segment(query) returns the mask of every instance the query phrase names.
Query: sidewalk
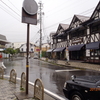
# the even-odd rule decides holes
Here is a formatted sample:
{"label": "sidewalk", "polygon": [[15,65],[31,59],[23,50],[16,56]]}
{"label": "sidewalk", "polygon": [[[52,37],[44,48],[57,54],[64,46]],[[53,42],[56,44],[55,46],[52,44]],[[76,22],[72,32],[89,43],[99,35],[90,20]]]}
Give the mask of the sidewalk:
{"label": "sidewalk", "polygon": [[[95,70],[96,71],[100,71],[100,65],[98,64],[94,64],[82,62],[76,61],[71,61],[67,62],[70,64],[66,64],[66,61],[62,60],[56,60],[56,64],[61,65],[67,66],[71,67],[69,66],[73,67],[85,69]],[[48,59],[49,64],[50,63],[54,63],[54,62],[52,59]],[[46,58],[41,58],[41,60],[46,61]]]}
{"label": "sidewalk", "polygon": [[2,79],[4,80],[0,79],[0,100],[17,100],[16,96],[13,94],[18,91],[19,91],[19,86],[9,82],[8,80]]}
{"label": "sidewalk", "polygon": [[[18,81],[17,84],[15,84],[11,82],[8,82],[10,81],[6,78],[3,79],[0,79],[0,100],[36,100],[34,99],[33,98],[33,93],[34,89],[33,86],[29,86],[30,91],[29,92],[31,93],[31,97],[27,99],[28,98],[21,99],[17,99],[19,98],[15,95],[18,93],[22,93],[24,92],[20,90],[20,85]],[[50,96],[45,93],[44,94],[44,100],[56,100],[58,99],[54,99],[54,98]]]}
{"label": "sidewalk", "polygon": [[[69,61],[69,65],[64,64],[66,65],[64,66],[70,66],[78,68],[87,69],[98,71],[100,71],[100,65],[98,64],[85,63],[84,61],[84,63],[82,62]],[[62,61],[58,60],[57,64],[63,64],[67,61]]]}

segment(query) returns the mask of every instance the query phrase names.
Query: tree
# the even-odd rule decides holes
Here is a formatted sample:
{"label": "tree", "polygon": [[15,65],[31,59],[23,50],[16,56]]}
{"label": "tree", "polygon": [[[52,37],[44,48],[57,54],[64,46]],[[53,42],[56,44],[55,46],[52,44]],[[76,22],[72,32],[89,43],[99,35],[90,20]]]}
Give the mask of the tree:
{"label": "tree", "polygon": [[20,49],[18,47],[16,50],[15,48],[15,52],[17,55],[20,51]]}
{"label": "tree", "polygon": [[19,49],[15,49],[15,50],[12,48],[6,48],[3,52],[5,53],[13,56],[15,54],[19,53]]}
{"label": "tree", "polygon": [[7,49],[6,48],[3,52],[3,53],[8,54],[9,54]]}
{"label": "tree", "polygon": [[42,57],[46,57],[46,51],[42,51]]}

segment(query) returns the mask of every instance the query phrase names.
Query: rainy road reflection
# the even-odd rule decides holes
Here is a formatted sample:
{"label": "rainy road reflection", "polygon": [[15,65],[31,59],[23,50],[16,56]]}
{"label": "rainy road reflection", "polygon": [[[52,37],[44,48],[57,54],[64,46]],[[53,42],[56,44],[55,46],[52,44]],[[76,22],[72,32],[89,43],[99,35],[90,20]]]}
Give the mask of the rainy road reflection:
{"label": "rainy road reflection", "polygon": [[[95,75],[100,75],[100,73],[95,71],[89,70],[85,70],[75,69],[74,67],[74,69],[71,67],[60,67],[56,65],[53,65],[49,64],[46,62],[35,59],[30,59],[29,62],[30,67],[29,68],[29,81],[33,82],[34,83],[37,78],[40,78],[42,81],[44,85],[44,88],[56,94],[57,94],[62,97],[65,98],[63,92],[62,88],[63,89],[64,82],[69,79],[70,79],[71,75],[81,76],[86,75],[84,76]],[[7,68],[5,73],[6,75],[10,75],[10,73],[11,69],[15,69],[17,73],[17,77],[21,78],[19,77],[21,77],[21,73],[24,72],[26,72],[26,67],[25,69],[26,64],[26,60],[24,57],[23,59],[11,60],[10,61],[7,59],[6,59],[3,61],[5,65]]]}

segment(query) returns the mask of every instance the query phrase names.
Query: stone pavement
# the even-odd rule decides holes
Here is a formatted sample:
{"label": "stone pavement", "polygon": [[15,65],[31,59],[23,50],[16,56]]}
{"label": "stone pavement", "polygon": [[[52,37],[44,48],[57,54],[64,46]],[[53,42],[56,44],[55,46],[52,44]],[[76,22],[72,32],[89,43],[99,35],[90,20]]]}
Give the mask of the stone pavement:
{"label": "stone pavement", "polygon": [[[80,61],[71,61],[67,62],[70,64],[66,64],[66,61],[64,60],[57,60],[54,62],[54,60],[52,59],[48,59],[49,64],[50,63],[57,63],[55,64],[67,66],[71,67],[69,66],[73,67],[85,69],[95,70],[96,71],[100,71],[100,64],[97,64],[87,63]],[[41,60],[46,61],[46,58],[41,58]]]}
{"label": "stone pavement", "polygon": [[[32,97],[28,98],[28,99],[27,98],[21,99],[17,99],[19,98],[15,95],[18,93],[24,92],[20,90],[20,85],[17,81],[17,84],[15,84],[11,82],[8,82],[10,81],[6,78],[2,79],[0,79],[0,100],[34,100],[36,99],[33,99],[33,92],[34,90],[32,89],[34,88],[29,86],[29,90],[31,88],[30,92],[31,92],[32,96]],[[54,98],[50,96],[45,93],[44,94],[44,100],[56,100],[58,99],[54,99]]]}
{"label": "stone pavement", "polygon": [[88,69],[98,71],[100,71],[100,64],[94,64],[81,62],[75,62],[71,61],[73,62],[68,62],[71,64],[67,66],[73,66],[79,68]]}
{"label": "stone pavement", "polygon": [[14,96],[14,92],[17,92],[19,88],[18,85],[16,85],[12,83],[11,83],[8,81],[4,79],[2,79],[4,80],[0,79],[0,100],[17,100],[15,94]]}
{"label": "stone pavement", "polygon": [[58,59],[57,64],[68,66],[71,67],[69,66],[73,67],[85,69],[95,70],[96,71],[100,71],[100,64],[96,64],[88,63],[77,61],[71,61],[67,62],[70,64],[66,64],[66,61],[63,61],[59,60]]}

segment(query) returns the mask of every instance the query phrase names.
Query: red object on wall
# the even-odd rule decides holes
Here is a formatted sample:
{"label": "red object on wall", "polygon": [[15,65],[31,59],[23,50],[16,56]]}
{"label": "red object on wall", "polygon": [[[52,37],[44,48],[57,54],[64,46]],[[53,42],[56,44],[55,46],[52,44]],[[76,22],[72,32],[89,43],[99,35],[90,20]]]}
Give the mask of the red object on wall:
{"label": "red object on wall", "polygon": [[2,54],[0,54],[0,58],[2,58]]}
{"label": "red object on wall", "polygon": [[40,51],[40,49],[36,49],[36,51]]}

